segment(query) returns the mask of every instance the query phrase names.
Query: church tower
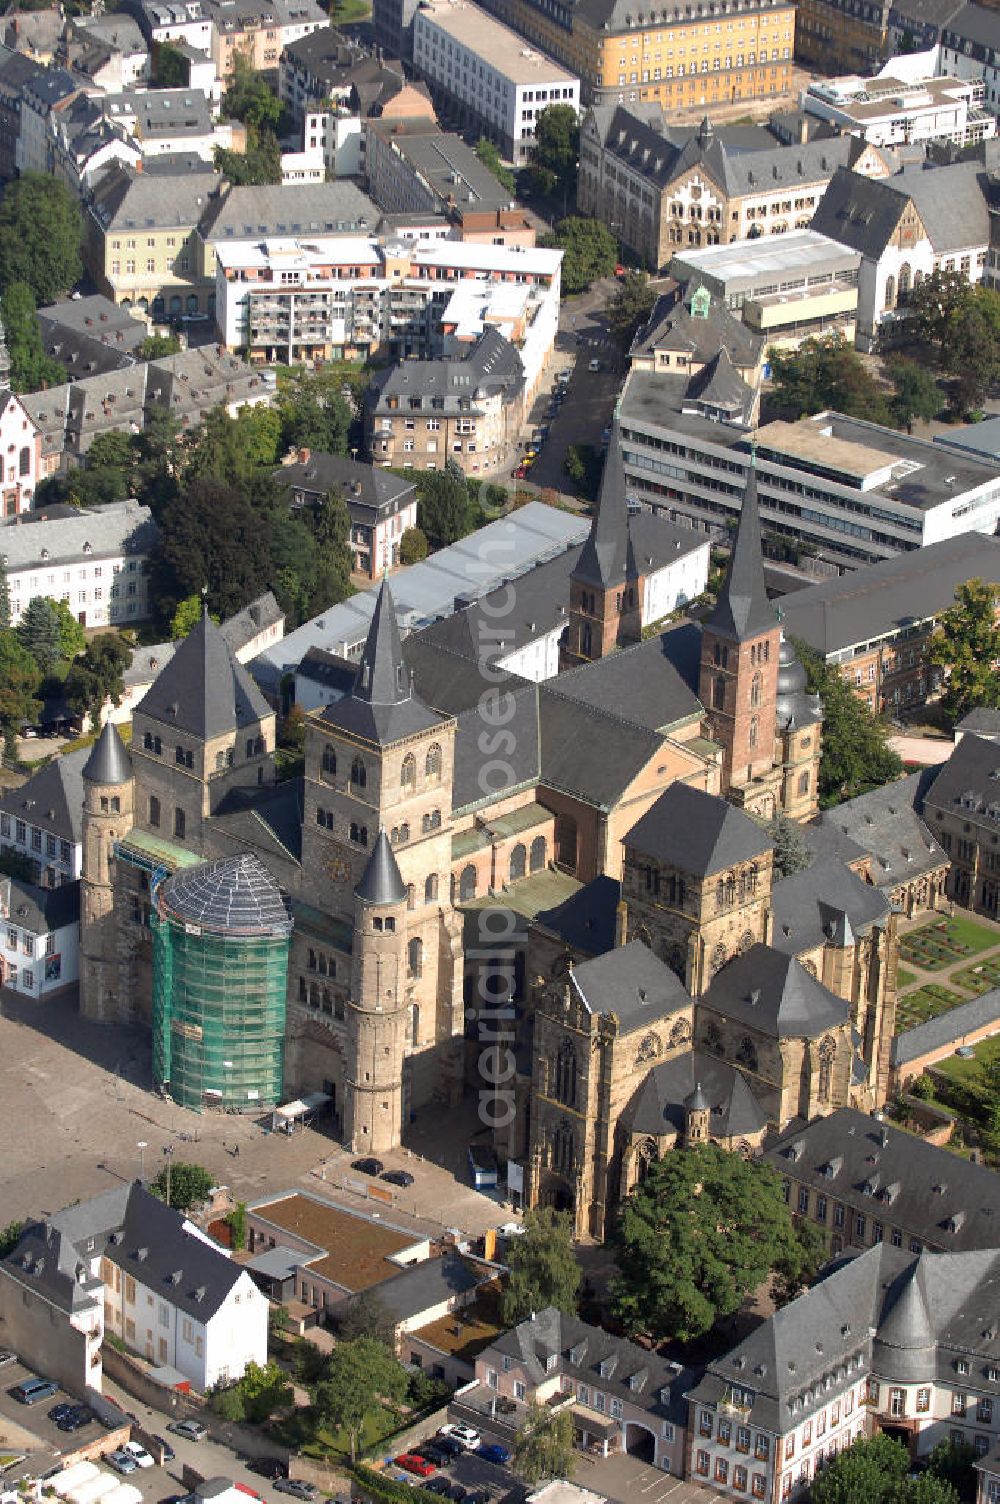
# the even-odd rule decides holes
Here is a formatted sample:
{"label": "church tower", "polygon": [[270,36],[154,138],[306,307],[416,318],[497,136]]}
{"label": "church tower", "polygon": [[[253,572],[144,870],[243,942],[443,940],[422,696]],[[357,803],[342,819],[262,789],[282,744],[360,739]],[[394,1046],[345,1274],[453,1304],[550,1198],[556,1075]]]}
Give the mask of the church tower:
{"label": "church tower", "polygon": [[[773,773],[780,625],[765,588],[755,458],[751,458],[741,512],[724,584],[714,609],[703,625],[698,695],[706,710],[712,737],[722,746],[724,754],[722,792],[730,797],[733,790],[744,790],[756,779],[764,779]],[[770,793],[768,806],[759,811],[768,815],[774,812],[774,797]],[[744,795],[738,802],[751,803]]]}
{"label": "church tower", "polygon": [[83,1016],[100,1021],[113,1021],[128,1014],[128,1002],[118,997],[117,929],[114,911],[114,889],[113,868],[115,842],[131,830],[134,818],[134,780],[130,757],[113,723],[107,722],[83,769],[84,801],[82,836],[80,1011]]}
{"label": "church tower", "polygon": [[684,1147],[695,1147],[709,1142],[710,1114],[710,1105],[700,1083],[697,1082],[693,1091],[685,1099],[683,1104],[685,1116]]}
{"label": "church tower", "polygon": [[616,430],[605,461],[600,490],[589,534],[570,580],[569,626],[562,656],[564,669],[605,657],[615,649],[642,641],[642,584],[632,548],[626,499],[626,484],[619,436]]}
{"label": "church tower", "polygon": [[399,1146],[404,1118],[403,1075],[410,1011],[407,993],[406,928],[407,891],[385,830],[381,829],[354,895],[355,905],[350,997],[347,1004],[347,1032],[344,1117],[345,1139],[355,1153],[380,1154]]}

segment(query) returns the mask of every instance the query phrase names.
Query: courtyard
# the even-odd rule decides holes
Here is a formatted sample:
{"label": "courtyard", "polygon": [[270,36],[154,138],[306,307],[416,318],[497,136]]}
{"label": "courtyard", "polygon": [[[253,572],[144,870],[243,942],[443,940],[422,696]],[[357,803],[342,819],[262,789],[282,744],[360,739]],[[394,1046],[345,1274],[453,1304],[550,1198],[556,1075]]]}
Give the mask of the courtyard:
{"label": "courtyard", "polygon": [[959,913],[921,921],[900,932],[896,1031],[902,1032],[944,1012],[1000,984],[1000,924]]}

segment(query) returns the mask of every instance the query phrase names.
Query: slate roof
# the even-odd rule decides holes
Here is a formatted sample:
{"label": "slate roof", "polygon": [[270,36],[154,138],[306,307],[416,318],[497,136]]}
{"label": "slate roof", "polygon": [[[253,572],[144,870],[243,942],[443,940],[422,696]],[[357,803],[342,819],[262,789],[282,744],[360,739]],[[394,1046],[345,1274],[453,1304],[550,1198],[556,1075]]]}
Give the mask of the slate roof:
{"label": "slate roof", "polygon": [[967,533],[915,549],[784,596],[780,602],[783,629],[788,636],[801,638],[825,657],[930,619],[954,604],[955,589],[972,575],[1000,579],[1000,539],[977,533]]}
{"label": "slate roof", "polygon": [[693,876],[706,877],[725,870],[734,864],[759,858],[771,849],[772,844],[767,834],[745,814],[720,797],[676,782],[662,794],[625,836],[625,845]]}
{"label": "slate roof", "polygon": [[754,407],[757,398],[752,388],[739,374],[735,368],[727,346],[722,346],[700,371],[692,375],[688,383],[687,394],[689,399],[698,401],[704,408],[715,409],[733,416],[738,421],[746,421]]}
{"label": "slate roof", "polygon": [[82,839],[83,800],[84,796],[83,769],[92,751],[88,747],[58,756],[34,774],[19,788],[5,790],[0,797],[0,810],[52,833],[58,838],[78,845]]}
{"label": "slate roof", "polygon": [[430,410],[447,415],[469,412],[468,403],[472,400],[472,412],[476,413],[475,402],[503,392],[512,393],[525,377],[520,355],[514,345],[496,329],[487,328],[465,356],[423,360],[404,360],[392,366],[378,379],[373,388],[372,410],[376,415],[393,411],[388,405],[390,398],[405,398],[411,408],[414,401],[420,404],[414,411]]}
{"label": "slate roof", "polygon": [[297,777],[269,787],[232,788],[209,818],[209,823],[235,843],[283,860],[301,861],[304,811],[303,780]]}
{"label": "slate roof", "polygon": [[995,52],[1000,50],[1000,26],[996,12],[980,5],[967,4],[951,14],[944,25],[942,40],[944,45],[963,50],[961,43],[971,42],[974,47],[988,48]]}
{"label": "slate roof", "polygon": [[850,1015],[849,1005],[807,972],[792,955],[784,954],[771,946],[757,943],[747,951],[736,956],[716,974],[703,997],[703,1006],[735,1023],[741,1023],[775,1038],[811,1038],[847,1022]]}
{"label": "slate roof", "polygon": [[88,209],[103,230],[141,230],[147,228],[175,228],[190,230],[200,221],[222,180],[221,175],[206,167],[198,173],[184,172],[175,175],[149,174],[115,164],[97,181],[88,200]]}
{"label": "slate roof", "polygon": [[419,1261],[377,1285],[376,1298],[396,1324],[416,1318],[449,1300],[461,1297],[493,1278],[493,1271],[481,1271],[456,1253]]}
{"label": "slate roof", "polygon": [[280,466],[274,472],[274,479],[282,486],[310,501],[320,501],[331,491],[339,491],[347,505],[352,521],[371,524],[377,519],[393,516],[413,499],[415,491],[414,481],[401,478],[384,468],[358,462],[348,457],[312,451],[307,459]]}
{"label": "slate roof", "polygon": [[183,869],[170,877],[158,888],[157,899],[162,911],[181,922],[193,924],[226,935],[290,935],[292,924],[287,904],[270,872],[255,854],[244,852],[215,861]]}
{"label": "slate roof", "polygon": [[776,609],[767,596],[764,578],[762,544],[757,492],[757,471],[753,457],[749,466],[737,529],[721,591],[705,625],[714,633],[740,643],[773,629],[777,620]]}
{"label": "slate roof", "polygon": [[759,1133],[768,1123],[768,1113],[760,1104],[747,1077],[737,1068],[710,1052],[695,1049],[685,1051],[653,1067],[621,1114],[621,1123],[633,1134],[647,1134],[654,1137],[673,1132],[683,1136],[686,1125],[686,1109],[693,1105],[692,1094],[699,1085],[710,1113],[710,1132],[714,1138],[738,1138]]}
{"label": "slate roof", "polygon": [[541,778],[544,785],[576,796],[600,809],[610,809],[663,745],[662,736],[634,722],[595,707],[570,700],[558,692],[558,678],[551,689],[547,683],[538,686],[538,708],[540,723]]}
{"label": "slate roof", "polygon": [[175,729],[205,740],[234,731],[269,718],[273,712],[246,670],[237,662],[220,630],[206,613],[175,651],[137,707],[137,711]]}
{"label": "slate roof", "polygon": [[277,625],[284,620],[284,614],[272,591],[268,590],[235,613],[221,624],[220,631],[234,655],[266,628]]}
{"label": "slate roof", "polygon": [[957,744],[947,762],[942,765],[924,792],[924,809],[958,809],[982,823],[987,820],[1000,822],[1000,749],[994,741],[972,734],[965,734]]}
{"label": "slate roof", "polygon": [[385,829],[381,828],[361,879],[355,888],[355,894],[362,902],[372,905],[391,905],[406,901],[407,889],[403,881]]}
{"label": "slate roof", "polygon": [[90,756],[85,763],[82,776],[88,781],[103,785],[121,785],[133,777],[130,757],[115,726],[108,720],[94,745]]}
{"label": "slate roof", "polygon": [[[554,711],[547,701],[542,704],[538,685],[509,682],[493,686],[511,699],[504,702],[504,715],[511,707],[513,712],[505,727],[513,740],[512,749],[503,753],[507,775],[504,788],[507,793],[535,784],[540,777],[545,745],[553,747],[550,757],[552,779],[567,772],[560,759],[560,729],[566,730],[567,722]],[[478,701],[457,715],[452,794],[453,811],[494,804],[496,799],[496,758],[482,734],[487,725]],[[585,769],[576,771],[578,780],[591,788],[591,763],[588,757]],[[592,725],[581,728],[593,733]],[[548,728],[548,736],[543,735],[543,726]]]}
{"label": "slate roof", "polygon": [[334,182],[290,185],[235,186],[219,198],[205,215],[201,230],[202,238],[209,242],[232,238],[319,233],[353,232],[375,228],[379,215],[377,205],[352,182],[342,179]]}
{"label": "slate roof", "polygon": [[701,287],[696,278],[691,280],[681,298],[669,293],[658,297],[646,325],[637,333],[629,354],[631,359],[641,356],[651,357],[660,350],[687,355],[694,364],[710,365],[724,348],[734,364],[745,367],[757,365],[764,343],[764,337],[754,332],[717,297],[709,297],[706,317],[696,317],[691,310],[692,296]]}
{"label": "slate roof", "polygon": [[606,591],[636,577],[636,568],[630,535],[620,437],[616,429],[604,463],[599,491],[590,532],[573,572],[576,578],[599,586]]}
{"label": "slate roof", "polygon": [[931,1051],[947,1045],[957,1046],[965,1041],[969,1035],[995,1024],[1000,1026],[1000,988],[993,988],[984,993],[897,1034],[891,1042],[890,1061],[895,1068],[899,1068]]}
{"label": "slate roof", "polygon": [[1000,736],[1000,710],[992,707],[976,707],[956,723],[955,730],[965,733],[975,733],[985,738]]}
{"label": "slate roof", "polygon": [[148,553],[159,535],[149,508],[134,501],[124,501],[77,512],[50,521],[43,518],[0,529],[0,557],[8,575],[26,569],[79,563],[85,553],[98,560],[119,555],[134,556]]}
{"label": "slate roof", "polygon": [[690,1009],[690,998],[678,976],[642,942],[635,940],[572,967],[570,975],[573,987],[590,1014],[616,1014],[627,1033],[642,1027],[647,1023],[681,1009]]}
{"label": "slate roof", "polygon": [[606,875],[601,875],[582,887],[554,908],[539,911],[536,916],[537,925],[556,935],[574,950],[585,955],[597,956],[612,949],[615,943],[617,908],[621,893],[621,883]]}
{"label": "slate roof", "polygon": [[949,859],[917,812],[922,805],[924,791],[934,776],[933,770],[913,772],[906,777],[839,805],[819,816],[819,826],[837,830],[873,857],[871,876],[878,889],[888,890],[947,864]]}
{"label": "slate roof", "polygon": [[806,869],[775,883],[772,889],[773,925],[771,943],[774,948],[790,955],[800,954],[808,948],[826,944],[844,947],[888,922],[891,910],[888,900],[878,889],[872,887],[834,856],[816,860]]}
{"label": "slate roof", "polygon": [[[877,1122],[860,1110],[844,1107],[805,1126],[792,1126],[765,1146],[764,1158],[782,1174],[868,1213],[887,1225],[898,1226],[928,1246],[954,1251],[995,1247],[1000,1213],[1000,1177],[996,1172],[934,1145],[891,1124]],[[959,1218],[954,1232],[948,1229],[954,1218]]]}
{"label": "slate roof", "polygon": [[44,338],[47,330],[64,330],[75,335],[95,338],[106,344],[123,345],[130,350],[137,348],[148,336],[145,324],[102,295],[92,295],[77,299],[68,299],[58,304],[44,306],[37,311]]}
{"label": "slate roof", "polygon": [[986,193],[987,175],[982,165],[971,161],[935,166],[924,164],[905,167],[901,172],[884,179],[870,179],[842,167],[837,170],[814,215],[811,228],[876,260],[889,242],[909,201],[913,202],[936,254],[988,245],[989,221]]}
{"label": "slate roof", "polygon": [[80,915],[80,882],[73,882],[49,889],[9,877],[0,877],[0,892],[3,910],[8,919],[36,935],[42,935],[78,924]]}
{"label": "slate roof", "polygon": [[224,1303],[244,1273],[243,1268],[192,1231],[188,1231],[184,1218],[150,1194],[137,1182],[132,1185],[121,1231],[113,1233],[105,1251],[106,1258],[185,1314],[206,1324]]}
{"label": "slate roof", "polygon": [[548,693],[639,724],[650,730],[664,731],[703,714],[701,703],[680,674],[666,651],[667,632],[601,659],[571,669],[548,682]]}

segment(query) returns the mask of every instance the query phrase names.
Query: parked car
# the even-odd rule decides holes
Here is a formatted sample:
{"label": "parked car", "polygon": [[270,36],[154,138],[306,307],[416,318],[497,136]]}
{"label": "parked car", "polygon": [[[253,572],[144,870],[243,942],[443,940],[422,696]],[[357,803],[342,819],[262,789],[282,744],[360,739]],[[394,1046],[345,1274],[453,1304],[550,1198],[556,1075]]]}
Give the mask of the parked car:
{"label": "parked car", "polygon": [[73,1402],[59,1402],[48,1411],[48,1418],[56,1422],[70,1414],[74,1408]]}
{"label": "parked car", "polygon": [[286,1478],[288,1471],[287,1465],[277,1458],[271,1457],[250,1459],[247,1463],[248,1469],[261,1476],[272,1481]]}
{"label": "parked car", "polygon": [[447,1498],[457,1504],[464,1504],[468,1494],[468,1490],[461,1484],[457,1482],[452,1482],[448,1488]]}
{"label": "parked car", "polygon": [[451,1485],[445,1477],[438,1477],[425,1482],[422,1486],[422,1491],[441,1497],[447,1497]]}
{"label": "parked car", "polygon": [[106,1460],[108,1464],[124,1477],[138,1470],[139,1464],[131,1454],[122,1448],[114,1451],[107,1455]]}
{"label": "parked car", "polygon": [[430,1441],[413,1448],[414,1453],[424,1457],[436,1466],[442,1466],[450,1459],[449,1454],[435,1441]]}
{"label": "parked car", "polygon": [[522,462],[512,472],[514,479],[522,479],[526,477],[528,470],[527,465]]}
{"label": "parked car", "polygon": [[510,1460],[510,1452],[508,1448],[496,1443],[486,1443],[476,1448],[476,1455],[486,1461],[504,1467]]}
{"label": "parked car", "polygon": [[140,1443],[130,1440],[124,1444],[121,1450],[132,1458],[141,1469],[155,1466],[154,1458]]}
{"label": "parked car", "polygon": [[480,1444],[482,1439],[479,1433],[471,1426],[461,1423],[448,1423],[440,1428],[438,1433],[439,1437],[453,1441],[459,1444],[463,1449],[470,1450],[477,1448]]}
{"label": "parked car", "polygon": [[195,1442],[203,1441],[208,1434],[207,1427],[192,1419],[182,1419],[181,1421],[168,1424],[167,1431]]}
{"label": "parked car", "polygon": [[364,1157],[352,1163],[351,1169],[373,1177],[381,1176],[385,1168],[381,1161],[373,1157]]}
{"label": "parked car", "polygon": [[175,1453],[172,1447],[166,1439],[158,1435],[153,1434],[152,1440],[161,1448],[164,1463],[169,1463],[175,1461]]}
{"label": "parked car", "polygon": [[92,1411],[85,1405],[74,1405],[65,1408],[64,1412],[56,1421],[57,1428],[66,1433],[71,1433],[84,1428],[92,1422],[94,1418]]}
{"label": "parked car", "polygon": [[9,1392],[13,1398],[26,1405],[32,1405],[50,1398],[58,1393],[58,1384],[39,1377],[34,1377],[23,1381],[12,1387]]}
{"label": "parked car", "polygon": [[274,1479],[274,1484],[276,1491],[288,1494],[300,1499],[310,1501],[316,1496],[317,1490],[315,1485],[305,1480],[282,1478]]}
{"label": "parked car", "polygon": [[492,1496],[488,1490],[482,1489],[475,1489],[467,1495],[465,1504],[491,1504]]}
{"label": "parked car", "polygon": [[434,1465],[421,1456],[414,1453],[404,1453],[394,1459],[396,1466],[421,1478],[426,1478],[432,1475],[435,1470]]}
{"label": "parked car", "polygon": [[444,1455],[449,1461],[463,1454],[466,1449],[462,1443],[449,1436],[438,1435],[434,1440],[434,1444]]}
{"label": "parked car", "polygon": [[589,360],[588,369],[590,373],[598,373],[602,370],[602,365],[600,360],[596,358]]}
{"label": "parked car", "polygon": [[406,1188],[412,1186],[415,1182],[414,1176],[409,1172],[405,1170],[389,1170],[382,1173],[380,1177],[383,1181],[399,1187]]}
{"label": "parked car", "polygon": [[8,1350],[0,1349],[0,1367],[6,1366],[17,1361],[17,1355],[13,1352]]}

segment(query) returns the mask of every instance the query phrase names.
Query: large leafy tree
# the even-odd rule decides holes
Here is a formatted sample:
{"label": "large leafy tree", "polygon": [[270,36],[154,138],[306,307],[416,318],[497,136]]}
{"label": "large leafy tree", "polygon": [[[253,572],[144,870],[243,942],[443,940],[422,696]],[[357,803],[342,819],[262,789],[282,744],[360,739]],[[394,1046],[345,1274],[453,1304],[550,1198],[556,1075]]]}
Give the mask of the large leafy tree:
{"label": "large leafy tree", "polygon": [[513,1454],[513,1468],[527,1484],[533,1486],[546,1479],[568,1477],[573,1470],[574,1456],[574,1438],[572,1417],[568,1409],[553,1413],[544,1406],[532,1403],[527,1408],[527,1412],[514,1443]]}
{"label": "large leafy tree", "polygon": [[344,1314],[340,1317],[337,1329],[338,1339],[342,1342],[350,1342],[363,1338],[373,1339],[391,1350],[395,1340],[395,1328],[391,1314],[375,1292],[369,1290],[361,1292],[347,1304]]}
{"label": "large leafy tree", "polygon": [[131,662],[132,650],[128,643],[112,631],[93,638],[87,645],[82,655],[73,662],[64,684],[64,696],[67,704],[78,716],[89,714],[94,729],[98,729],[102,709],[109,699],[114,706],[120,705],[124,690],[124,672]]}
{"label": "large leafy tree", "polygon": [[933,374],[924,366],[912,360],[897,360],[890,365],[889,370],[895,393],[890,404],[893,417],[898,426],[910,429],[914,419],[929,421],[937,416],[943,405],[942,393]]}
{"label": "large leafy tree", "polygon": [[179,602],[206,587],[209,608],[224,619],[268,588],[271,582],[271,542],[269,518],[255,507],[245,489],[228,484],[208,474],[196,478],[162,514],[160,537],[151,555],[150,570],[154,599],[163,618],[168,619]]}
{"label": "large leafy tree", "polygon": [[280,143],[272,131],[248,125],[245,152],[220,147],[215,149],[214,162],[216,168],[233,186],[256,186],[281,184],[282,176]]}
{"label": "large leafy tree", "polygon": [[0,292],[5,293],[15,283],[26,283],[38,305],[50,303],[72,286],[83,273],[80,252],[82,225],[80,210],[75,198],[60,180],[44,174],[29,172],[6,186],[0,206]]}
{"label": "large leafy tree", "polygon": [[527,1211],[524,1220],[524,1232],[512,1242],[507,1259],[509,1274],[502,1300],[502,1312],[505,1325],[517,1324],[532,1312],[553,1306],[569,1314],[575,1313],[581,1270],[573,1249],[571,1217],[547,1207]]}
{"label": "large leafy tree", "polygon": [[780,1178],[770,1167],[708,1144],[665,1156],[623,1204],[613,1239],[620,1273],[612,1287],[615,1313],[629,1332],[648,1332],[657,1338],[675,1336],[686,1342],[707,1332],[718,1318],[730,1315],[777,1267],[799,1261],[792,1219],[782,1195]]}
{"label": "large leafy tree", "polygon": [[342,384],[325,371],[296,373],[282,385],[278,405],[281,422],[281,447],[285,449],[305,447],[313,451],[336,454],[347,454],[352,411],[341,390]]}
{"label": "large leafy tree", "polygon": [[271,1362],[261,1365],[250,1361],[238,1382],[220,1389],[213,1396],[213,1407],[225,1419],[237,1422],[245,1421],[257,1425],[262,1424],[276,1411],[292,1403],[294,1392],[286,1374],[278,1364]]}
{"label": "large leafy tree", "polygon": [[566,204],[575,199],[579,150],[579,116],[569,104],[550,104],[539,114],[535,126],[535,141],[531,154],[529,172],[533,185],[538,192],[550,196],[561,196]]}
{"label": "large leafy tree", "polygon": [[223,114],[230,119],[235,119],[259,129],[264,128],[277,132],[281,123],[283,106],[263,75],[255,70],[249,58],[244,53],[236,53],[229,85],[222,99]]}
{"label": "large leafy tree", "polygon": [[772,347],[767,355],[772,367],[773,385],[768,404],[777,416],[791,420],[830,409],[849,416],[862,417],[874,422],[888,424],[891,416],[885,395],[854,348],[840,334],[806,339],[795,351]]}
{"label": "large leafy tree", "polygon": [[188,87],[191,66],[180,49],[168,42],[155,43],[153,49],[153,73],[156,84],[161,88]]}
{"label": "large leafy tree", "polygon": [[613,274],[617,261],[617,244],[611,232],[602,222],[577,216],[571,216],[558,221],[553,232],[542,239],[543,245],[564,250],[561,284],[563,296],[583,292],[596,281]]}
{"label": "large leafy tree", "polygon": [[338,1344],[329,1357],[322,1377],[314,1390],[314,1405],[322,1421],[332,1429],[345,1431],[348,1437],[352,1464],[356,1459],[358,1443],[365,1421],[382,1399],[401,1401],[406,1394],[407,1373],[384,1344],[370,1337],[361,1338]]}
{"label": "large leafy tree", "polygon": [[881,1432],[856,1441],[817,1474],[810,1488],[810,1504],[959,1504],[959,1496],[950,1482],[932,1468],[919,1476],[910,1475],[910,1459],[907,1449],[901,1442]]}
{"label": "large leafy tree", "polygon": [[942,614],[925,652],[926,661],[946,671],[947,677],[942,698],[942,705],[948,717],[959,719],[974,707],[1000,705],[1000,679],[997,674],[997,666],[1000,662],[1000,627],[997,616],[1000,599],[1000,586],[973,577],[956,589],[955,603]]}
{"label": "large leafy tree", "polygon": [[215,1184],[215,1179],[203,1166],[182,1161],[176,1161],[162,1167],[149,1186],[150,1192],[178,1211],[186,1211],[205,1200]]}
{"label": "large leafy tree", "polygon": [[467,535],[475,525],[469,490],[464,478],[447,469],[440,471],[427,472],[418,478],[418,524],[433,549],[450,544]]}
{"label": "large leafy tree", "polygon": [[31,288],[24,282],[11,282],[5,289],[2,300],[2,315],[11,367],[11,383],[13,390],[19,393],[29,393],[64,383],[67,379],[66,372],[61,364],[46,354],[42,343],[35,298]]}
{"label": "large leafy tree", "polygon": [[646,323],[657,298],[645,272],[628,272],[610,297],[606,307],[610,331],[617,344],[625,351],[629,349],[636,334]]}
{"label": "large leafy tree", "polygon": [[0,630],[0,726],[6,745],[10,747],[21,725],[36,719],[40,706],[37,693],[42,677],[41,670],[31,655],[25,648],[14,630]]}
{"label": "large leafy tree", "polygon": [[938,269],[922,279],[909,293],[906,302],[908,329],[927,344],[941,348],[946,340],[950,323],[955,315],[968,307],[973,297],[973,289],[966,276],[960,272]]}
{"label": "large leafy tree", "polygon": [[903,770],[901,759],[889,745],[889,727],[857,695],[835,666],[829,666],[804,641],[795,640],[796,650],[806,670],[809,689],[820,696],[824,714],[819,782],[820,803],[827,807],[899,777]]}

